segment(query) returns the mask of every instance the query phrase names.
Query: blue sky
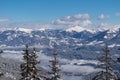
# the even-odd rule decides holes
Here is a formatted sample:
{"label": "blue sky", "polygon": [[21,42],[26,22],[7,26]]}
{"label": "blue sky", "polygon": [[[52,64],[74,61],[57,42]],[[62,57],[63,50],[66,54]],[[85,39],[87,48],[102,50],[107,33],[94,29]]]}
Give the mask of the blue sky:
{"label": "blue sky", "polygon": [[[78,21],[78,18],[75,19],[75,15],[81,16],[84,17],[86,16],[83,14],[87,14],[91,17],[89,19],[85,18],[84,20],[89,20],[93,23],[95,24],[106,23],[115,24],[119,24],[120,22],[120,0],[0,0],[0,22],[8,21],[11,22],[29,22],[33,23],[48,24],[52,23],[53,24],[60,25],[61,23],[60,21],[64,21],[62,23],[65,23],[66,19],[65,18],[69,16],[71,16],[69,21],[68,19],[67,22],[68,24],[70,20],[74,20],[73,19]],[[83,18],[81,21],[81,18],[79,16],[80,22],[83,21]],[[60,22],[60,24],[58,23]],[[71,22],[70,24],[72,24]]]}

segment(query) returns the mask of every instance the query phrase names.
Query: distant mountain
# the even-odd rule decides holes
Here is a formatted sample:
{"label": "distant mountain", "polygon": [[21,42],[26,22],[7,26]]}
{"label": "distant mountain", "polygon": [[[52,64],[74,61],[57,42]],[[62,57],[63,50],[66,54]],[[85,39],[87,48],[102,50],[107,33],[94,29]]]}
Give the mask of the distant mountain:
{"label": "distant mountain", "polygon": [[[59,50],[61,57],[70,58],[79,58],[77,59],[83,58],[90,59],[88,58],[93,58],[90,53],[95,54],[96,57],[100,52],[103,47],[104,44],[109,44],[107,45],[111,48],[116,48],[120,47],[120,29],[118,28],[111,30],[113,29],[107,29],[93,30],[94,31],[88,29],[82,28],[79,27],[79,29],[76,31],[75,31],[78,27],[78,26],[74,27],[73,27],[66,30],[62,30],[48,29],[41,29],[35,30],[22,28],[6,29],[5,28],[0,30],[0,46],[3,48],[14,47],[16,48],[20,46],[25,46],[23,45],[27,44],[31,46],[36,46],[40,49],[42,49],[45,54],[50,55],[51,55],[53,47],[54,45]],[[88,55],[83,55],[86,53]],[[70,54],[69,55],[69,56],[66,55]],[[49,54],[48,52],[49,50]]]}

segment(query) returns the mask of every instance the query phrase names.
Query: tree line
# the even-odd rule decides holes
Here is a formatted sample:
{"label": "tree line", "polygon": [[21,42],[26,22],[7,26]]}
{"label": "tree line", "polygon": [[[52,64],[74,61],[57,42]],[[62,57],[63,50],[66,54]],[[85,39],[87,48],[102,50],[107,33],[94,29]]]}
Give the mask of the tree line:
{"label": "tree line", "polygon": [[[47,78],[46,76],[39,75],[38,73],[39,69],[37,68],[37,64],[38,64],[41,62],[37,60],[38,56],[37,57],[37,52],[35,48],[34,47],[31,53],[27,44],[23,54],[23,58],[24,62],[20,65],[20,72],[21,78],[18,80],[63,80],[61,76],[61,70],[59,65],[59,61],[57,57],[58,53],[56,49],[54,49],[53,54],[53,59],[49,61],[50,63],[49,67],[51,68],[50,77],[51,78]],[[110,51],[107,45],[105,45],[104,49],[103,47],[103,52],[101,57],[98,58],[99,62],[99,65],[98,66],[103,70],[98,72],[97,73],[91,80],[120,80],[119,77],[120,76],[117,76],[114,72],[113,68],[117,62],[120,62],[120,58],[118,58],[118,61],[113,60],[112,55],[111,56]],[[0,76],[3,76],[4,74],[0,72]]]}

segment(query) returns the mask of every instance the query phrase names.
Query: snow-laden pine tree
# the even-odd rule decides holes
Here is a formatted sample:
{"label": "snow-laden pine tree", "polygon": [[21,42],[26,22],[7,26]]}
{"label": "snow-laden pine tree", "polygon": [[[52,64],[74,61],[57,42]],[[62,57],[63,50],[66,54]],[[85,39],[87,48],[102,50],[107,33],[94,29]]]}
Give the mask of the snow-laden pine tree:
{"label": "snow-laden pine tree", "polygon": [[93,80],[117,80],[117,77],[114,73],[112,69],[112,68],[114,65],[114,60],[113,60],[111,55],[110,52],[110,51],[107,45],[104,46],[106,47],[104,47],[102,56],[99,58],[100,63],[99,66],[104,69],[103,71],[99,72],[98,73],[96,77],[95,76]]}
{"label": "snow-laden pine tree", "polygon": [[21,66],[21,74],[22,78],[19,80],[40,80],[37,76],[37,71],[36,64],[38,63],[36,59],[37,57],[35,48],[34,50],[31,54],[30,52],[27,45],[26,46],[26,50],[25,48],[23,56],[24,60],[24,62],[25,63],[21,64],[20,68]]}
{"label": "snow-laden pine tree", "polygon": [[61,77],[60,71],[61,71],[59,64],[58,65],[59,62],[57,58],[58,52],[57,54],[57,50],[54,50],[53,55],[53,60],[48,61],[52,64],[48,66],[51,68],[51,74],[52,78],[49,80],[62,80]]}
{"label": "snow-laden pine tree", "polygon": [[[3,74],[1,70],[1,66],[0,68],[0,77],[4,75]],[[2,49],[1,51],[0,49],[0,54],[3,53]],[[0,57],[1,59],[1,55]]]}
{"label": "snow-laden pine tree", "polygon": [[0,80],[1,80],[1,76],[3,76],[4,75],[1,70],[1,66],[0,68]]}
{"label": "snow-laden pine tree", "polygon": [[26,49],[24,50],[22,51],[24,51],[23,55],[24,63],[23,62],[20,66],[21,70],[21,74],[22,78],[19,80],[30,80],[30,54],[28,49],[28,45],[26,45]]}
{"label": "snow-laden pine tree", "polygon": [[31,58],[30,57],[31,70],[31,75],[30,73],[31,77],[30,75],[31,78],[29,79],[34,80],[40,80],[38,77],[38,73],[37,75],[38,70],[36,66],[38,64],[37,57],[39,56],[37,56],[35,48],[34,47],[33,51],[30,56]]}

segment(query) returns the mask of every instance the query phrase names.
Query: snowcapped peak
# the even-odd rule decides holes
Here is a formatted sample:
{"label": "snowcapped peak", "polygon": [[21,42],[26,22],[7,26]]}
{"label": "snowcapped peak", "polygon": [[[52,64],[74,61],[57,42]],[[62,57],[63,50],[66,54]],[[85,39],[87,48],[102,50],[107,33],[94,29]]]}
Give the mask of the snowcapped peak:
{"label": "snowcapped peak", "polygon": [[45,31],[47,29],[45,28],[40,28],[36,30],[42,31]]}
{"label": "snowcapped peak", "polygon": [[120,27],[120,25],[115,25],[105,24],[101,24],[99,28],[95,29],[98,31],[104,31],[108,30],[108,33],[116,33],[114,32],[119,31]]}
{"label": "snowcapped peak", "polygon": [[70,32],[75,31],[80,32],[84,30],[85,30],[85,29],[79,26],[75,26],[75,27],[68,28],[66,31]]}
{"label": "snowcapped peak", "polygon": [[76,31],[77,32],[88,31],[92,33],[94,33],[96,31],[89,29],[78,26],[74,26],[76,27],[71,27],[65,30],[69,32]]}
{"label": "snowcapped peak", "polygon": [[110,28],[109,31],[110,32],[115,32],[120,30],[120,25],[115,25],[114,28]]}
{"label": "snowcapped peak", "polygon": [[32,29],[20,28],[15,29],[18,31],[26,32],[27,33],[31,33],[32,31]]}

